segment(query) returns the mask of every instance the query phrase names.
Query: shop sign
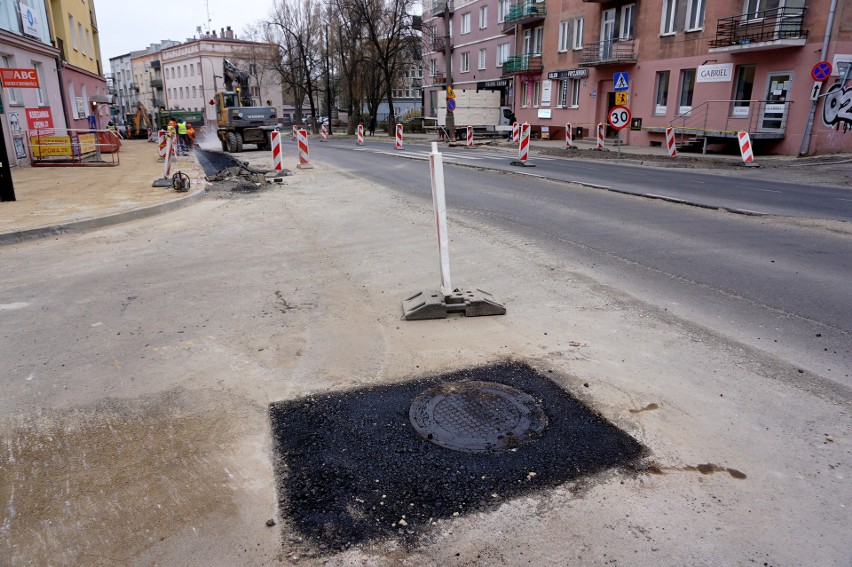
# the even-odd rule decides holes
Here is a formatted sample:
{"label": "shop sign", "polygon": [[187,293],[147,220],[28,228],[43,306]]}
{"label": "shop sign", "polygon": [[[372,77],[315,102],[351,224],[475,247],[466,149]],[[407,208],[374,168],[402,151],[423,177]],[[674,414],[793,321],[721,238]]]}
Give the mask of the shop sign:
{"label": "shop sign", "polygon": [[509,87],[509,79],[501,79],[497,80],[484,81],[478,82],[476,86],[477,90],[492,90],[503,89]]}
{"label": "shop sign", "polygon": [[724,82],[730,82],[733,78],[733,62],[724,64],[702,65],[698,67],[696,82],[699,83]]}
{"label": "shop sign", "polygon": [[25,113],[27,122],[28,130],[33,131],[37,130],[45,135],[52,134],[54,126],[50,108],[26,108]]}
{"label": "shop sign", "polygon": [[31,7],[20,1],[19,5],[22,23],[23,25],[23,33],[30,36],[41,38],[41,25]]}
{"label": "shop sign", "polygon": [[39,88],[38,75],[35,69],[25,68],[0,68],[0,80],[2,80],[3,87],[8,88]]}
{"label": "shop sign", "polygon": [[589,73],[589,70],[585,68],[578,68],[574,69],[571,69],[555,71],[548,73],[547,78],[554,80],[559,79],[582,78],[587,77]]}

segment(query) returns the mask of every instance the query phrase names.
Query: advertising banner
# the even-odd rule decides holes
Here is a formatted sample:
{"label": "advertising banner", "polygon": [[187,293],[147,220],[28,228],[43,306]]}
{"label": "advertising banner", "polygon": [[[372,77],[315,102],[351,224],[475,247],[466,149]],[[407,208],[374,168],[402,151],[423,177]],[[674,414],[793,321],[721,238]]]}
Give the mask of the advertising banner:
{"label": "advertising banner", "polygon": [[38,130],[41,135],[52,135],[54,126],[50,108],[26,108],[25,112],[28,128],[28,130],[33,131]]}

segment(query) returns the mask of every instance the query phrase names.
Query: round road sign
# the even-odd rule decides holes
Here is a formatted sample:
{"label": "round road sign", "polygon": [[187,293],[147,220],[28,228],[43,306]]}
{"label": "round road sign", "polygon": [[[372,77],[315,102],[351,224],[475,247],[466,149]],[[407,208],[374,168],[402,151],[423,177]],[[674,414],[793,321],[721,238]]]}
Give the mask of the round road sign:
{"label": "round road sign", "polygon": [[823,82],[829,79],[832,71],[832,66],[830,62],[826,61],[821,61],[815,65],[812,69],[812,78],[816,81]]}
{"label": "round road sign", "polygon": [[455,99],[451,99],[447,100],[447,111],[452,113],[455,109],[456,105]]}
{"label": "round road sign", "polygon": [[628,107],[624,106],[615,106],[610,110],[608,118],[611,126],[617,130],[621,130],[629,125],[632,117],[631,113]]}

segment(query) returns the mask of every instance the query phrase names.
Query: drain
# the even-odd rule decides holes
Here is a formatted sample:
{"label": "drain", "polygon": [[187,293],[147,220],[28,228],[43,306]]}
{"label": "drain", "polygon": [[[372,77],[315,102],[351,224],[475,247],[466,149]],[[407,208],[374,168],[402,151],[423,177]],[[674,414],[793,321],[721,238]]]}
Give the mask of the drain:
{"label": "drain", "polygon": [[514,388],[499,383],[479,381],[463,381],[430,388],[418,395],[410,406],[409,419],[418,434],[429,441],[445,448],[466,452],[482,452],[508,450],[537,439],[548,424],[547,417],[539,403],[531,396]]}

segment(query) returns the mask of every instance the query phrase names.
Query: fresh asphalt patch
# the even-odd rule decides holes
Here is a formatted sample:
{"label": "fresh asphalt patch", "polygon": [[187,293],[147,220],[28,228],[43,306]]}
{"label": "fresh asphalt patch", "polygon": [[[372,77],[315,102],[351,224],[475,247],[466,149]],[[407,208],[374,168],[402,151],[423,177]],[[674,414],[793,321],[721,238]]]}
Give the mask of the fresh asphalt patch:
{"label": "fresh asphalt patch", "polygon": [[[376,540],[395,538],[413,546],[435,521],[495,509],[507,500],[546,489],[614,467],[634,468],[645,452],[644,447],[527,364],[508,362],[435,376],[406,383],[322,394],[269,405],[280,517],[311,553],[325,553]],[[452,450],[453,443],[439,443],[410,421],[431,391],[444,395],[430,406],[434,413],[462,426],[460,435],[477,436],[479,432],[503,439],[500,431],[487,432],[489,427],[511,429],[514,411],[522,420],[534,416],[531,426],[517,428],[515,433],[529,430],[530,438],[521,443],[486,445],[484,451]],[[447,392],[472,380],[492,385],[481,399],[447,400]],[[502,392],[518,390],[514,397]]]}

